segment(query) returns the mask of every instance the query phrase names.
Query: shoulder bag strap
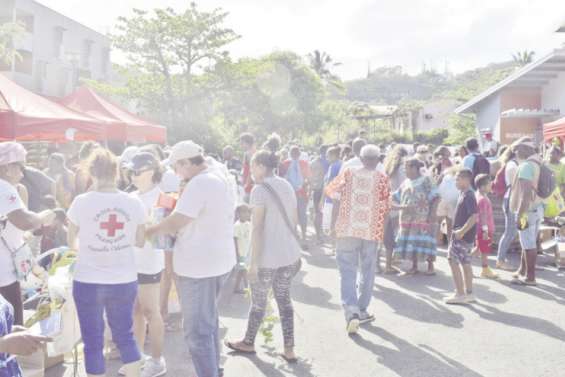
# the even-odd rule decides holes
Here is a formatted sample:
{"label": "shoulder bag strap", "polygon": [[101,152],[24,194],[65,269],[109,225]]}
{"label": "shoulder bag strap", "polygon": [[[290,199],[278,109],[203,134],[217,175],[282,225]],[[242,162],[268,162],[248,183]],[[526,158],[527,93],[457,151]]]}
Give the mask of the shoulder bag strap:
{"label": "shoulder bag strap", "polygon": [[300,246],[301,241],[298,235],[295,227],[293,227],[291,222],[281,200],[279,196],[273,188],[273,187],[266,183],[260,184],[264,187],[273,199],[279,212],[281,215],[288,229],[294,237]]}

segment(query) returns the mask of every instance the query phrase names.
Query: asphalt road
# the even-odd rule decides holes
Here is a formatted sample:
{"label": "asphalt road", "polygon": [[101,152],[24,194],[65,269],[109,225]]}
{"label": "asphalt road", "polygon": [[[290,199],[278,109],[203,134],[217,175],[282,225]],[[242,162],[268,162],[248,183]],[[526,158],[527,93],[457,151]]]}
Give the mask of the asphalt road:
{"label": "asphalt road", "polygon": [[[251,357],[231,355],[225,349],[222,360],[226,377],[287,376],[312,377],[383,377],[387,376],[420,377],[463,376],[468,377],[565,376],[565,274],[549,265],[550,258],[542,256],[538,273],[538,287],[517,287],[509,285],[510,273],[502,272],[500,282],[475,278],[475,294],[480,303],[465,307],[444,306],[442,299],[451,293],[452,283],[444,253],[439,253],[436,276],[378,276],[375,283],[374,296],[370,309],[377,317],[375,322],[362,328],[357,336],[349,337],[345,331],[345,322],[340,304],[338,275],[334,258],[325,254],[323,250],[315,249],[304,253],[304,267],[297,277],[293,290],[296,315],[296,352],[300,359],[299,364],[289,365],[277,355],[282,349],[280,326],[275,325],[273,341],[266,343],[260,334],[256,345],[257,355]],[[244,296],[231,293],[231,284],[226,287],[221,304],[222,335],[235,340],[244,334],[249,300]],[[181,332],[167,333],[165,350],[170,377],[194,377]],[[47,372],[46,377],[73,376],[72,367],[68,364],[52,368]],[[108,376],[115,375],[120,362],[108,361]],[[475,260],[475,274],[481,271]]]}

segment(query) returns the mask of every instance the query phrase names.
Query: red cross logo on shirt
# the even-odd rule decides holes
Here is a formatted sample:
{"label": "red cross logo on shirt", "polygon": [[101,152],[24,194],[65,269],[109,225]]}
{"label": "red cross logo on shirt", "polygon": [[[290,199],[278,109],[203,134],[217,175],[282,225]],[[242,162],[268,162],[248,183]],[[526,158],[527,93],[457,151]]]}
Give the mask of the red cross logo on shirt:
{"label": "red cross logo on shirt", "polygon": [[8,201],[12,204],[15,203],[15,202],[17,198],[15,195],[12,195],[8,197]]}
{"label": "red cross logo on shirt", "polygon": [[110,237],[114,237],[116,234],[116,230],[122,230],[124,227],[124,223],[118,222],[117,219],[117,215],[115,214],[110,214],[107,222],[104,222],[100,223],[100,228],[107,231],[107,236]]}

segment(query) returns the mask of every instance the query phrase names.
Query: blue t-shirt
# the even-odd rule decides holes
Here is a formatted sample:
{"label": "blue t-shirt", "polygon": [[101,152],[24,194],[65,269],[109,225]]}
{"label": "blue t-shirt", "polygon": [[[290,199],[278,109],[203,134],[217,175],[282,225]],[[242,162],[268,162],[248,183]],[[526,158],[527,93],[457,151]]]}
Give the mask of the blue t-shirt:
{"label": "blue t-shirt", "polygon": [[[13,308],[0,294],[0,338],[11,333],[14,320]],[[22,375],[20,368],[15,358],[10,359],[10,355],[4,353],[0,353],[0,377],[21,377]]]}

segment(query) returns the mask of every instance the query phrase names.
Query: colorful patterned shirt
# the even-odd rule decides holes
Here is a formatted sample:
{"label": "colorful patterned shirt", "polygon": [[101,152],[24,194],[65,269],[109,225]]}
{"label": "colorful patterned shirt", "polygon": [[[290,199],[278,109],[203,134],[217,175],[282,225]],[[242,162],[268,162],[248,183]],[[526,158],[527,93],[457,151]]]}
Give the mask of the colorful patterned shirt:
{"label": "colorful patterned shirt", "polygon": [[[14,319],[12,306],[0,295],[0,338],[9,334],[12,330],[13,323]],[[0,377],[22,377],[21,371],[16,359],[5,353],[0,353]]]}
{"label": "colorful patterned shirt", "polygon": [[332,181],[325,189],[325,194],[334,199],[340,198],[340,204],[336,226],[336,236],[340,238],[351,237],[371,241],[379,241],[383,240],[385,219],[390,210],[390,191],[389,180],[387,176],[377,171],[373,171],[363,168],[346,170]]}

